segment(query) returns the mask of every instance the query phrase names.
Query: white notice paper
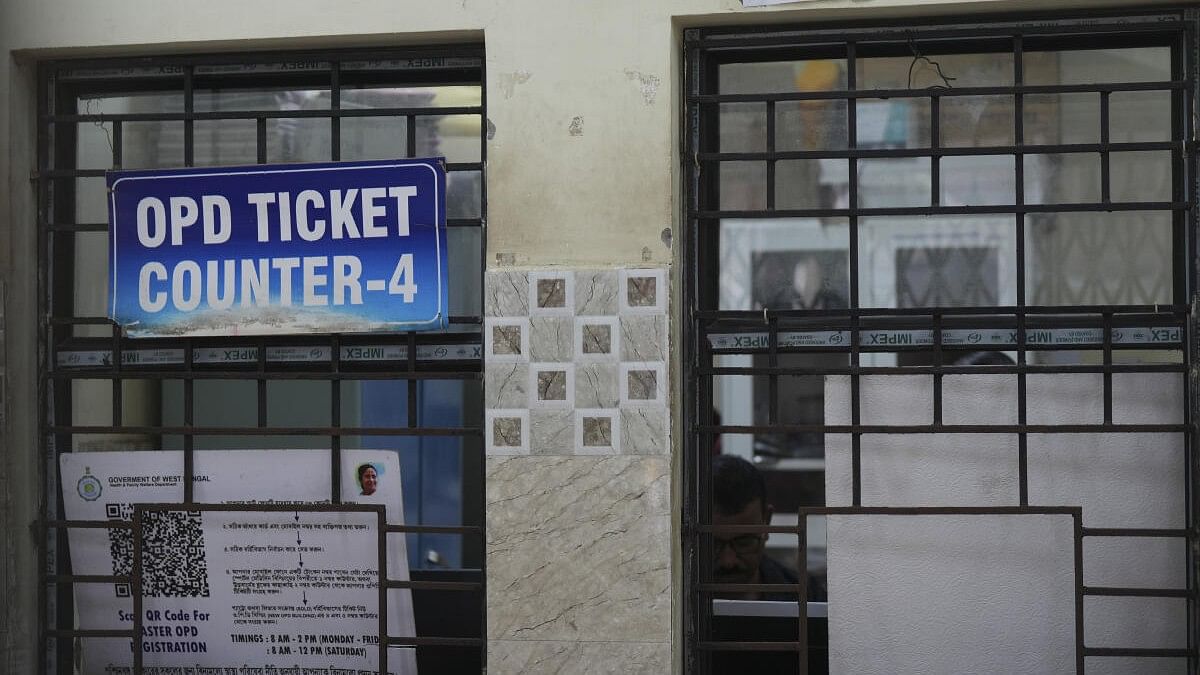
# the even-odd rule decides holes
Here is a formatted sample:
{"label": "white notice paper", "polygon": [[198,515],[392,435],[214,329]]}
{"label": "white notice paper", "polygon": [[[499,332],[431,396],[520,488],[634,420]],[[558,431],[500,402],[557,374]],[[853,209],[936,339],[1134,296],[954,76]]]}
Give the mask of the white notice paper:
{"label": "white notice paper", "polygon": [[[145,511],[141,542],[150,550],[143,558],[143,634],[139,642],[146,674],[173,673],[277,672],[299,667],[303,672],[338,673],[377,672],[379,619],[378,572],[378,516],[369,512],[316,512],[293,509],[285,511]],[[183,452],[68,452],[60,457],[65,516],[73,520],[129,520],[137,503],[181,503]],[[194,501],[211,504],[286,504],[331,503],[328,450],[244,450],[240,451],[197,451],[194,456]],[[343,450],[342,455],[342,502],[384,505],[388,524],[404,524],[398,455],[389,451]],[[73,574],[129,574],[133,566],[131,530],[72,528],[68,533]],[[82,629],[132,629],[133,605],[129,585],[88,583],[75,585],[76,616]],[[82,640],[82,675],[116,675],[132,672],[132,644],[121,638],[90,638]],[[388,591],[387,629],[389,635],[415,635],[410,590]],[[404,535],[390,535],[387,554],[389,579],[409,579]],[[388,672],[397,675],[417,674],[414,651],[394,648],[388,651]]]}

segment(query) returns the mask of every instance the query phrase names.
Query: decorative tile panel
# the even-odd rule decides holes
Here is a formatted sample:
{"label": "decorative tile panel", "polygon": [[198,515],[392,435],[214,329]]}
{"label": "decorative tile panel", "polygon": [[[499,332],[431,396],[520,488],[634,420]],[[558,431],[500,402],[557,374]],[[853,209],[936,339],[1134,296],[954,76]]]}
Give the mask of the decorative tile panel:
{"label": "decorative tile panel", "polygon": [[[666,455],[669,451],[667,368],[668,343],[667,299],[669,290],[667,269],[594,269],[494,270],[487,272],[485,320],[485,401],[489,412],[488,451],[493,454],[572,455]],[[500,411],[522,410],[529,414],[519,420],[511,415],[495,424],[493,419]]]}
{"label": "decorative tile panel", "polygon": [[526,409],[495,409],[485,411],[485,432],[487,453],[493,455],[514,455],[529,454],[529,433],[530,411]]}

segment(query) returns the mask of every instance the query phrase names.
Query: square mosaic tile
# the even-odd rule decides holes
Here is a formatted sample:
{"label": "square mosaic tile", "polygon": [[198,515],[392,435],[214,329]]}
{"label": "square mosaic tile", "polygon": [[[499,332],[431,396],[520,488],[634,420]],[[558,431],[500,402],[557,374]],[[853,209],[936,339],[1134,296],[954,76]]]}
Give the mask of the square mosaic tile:
{"label": "square mosaic tile", "polygon": [[516,362],[526,362],[530,361],[529,320],[525,318],[487,317],[484,321],[483,339],[485,363]]}
{"label": "square mosaic tile", "polygon": [[575,317],[574,336],[574,356],[577,361],[617,361],[620,352],[621,334],[619,318],[615,316]]}
{"label": "square mosaic tile", "polygon": [[620,367],[621,404],[666,404],[666,371],[664,362],[621,362]]}
{"label": "square mosaic tile", "polygon": [[531,271],[529,275],[529,287],[530,315],[535,316],[554,315],[569,316],[574,315],[574,274],[569,271]]}
{"label": "square mosaic tile", "polygon": [[485,411],[485,444],[487,453],[493,455],[508,455],[529,454],[529,444],[530,438],[529,429],[530,411],[526,409],[496,409]]}
{"label": "square mosaic tile", "polygon": [[574,406],[575,384],[575,365],[566,363],[536,363],[530,365],[529,378],[530,403],[533,408],[546,407],[558,407],[569,408]]}
{"label": "square mosaic tile", "polygon": [[575,418],[576,454],[619,454],[621,437],[620,424],[620,411],[616,409],[575,409]]}
{"label": "square mosaic tile", "polygon": [[618,294],[621,313],[664,313],[666,308],[666,298],[669,293],[666,270],[661,268],[653,269],[624,269],[620,271]]}

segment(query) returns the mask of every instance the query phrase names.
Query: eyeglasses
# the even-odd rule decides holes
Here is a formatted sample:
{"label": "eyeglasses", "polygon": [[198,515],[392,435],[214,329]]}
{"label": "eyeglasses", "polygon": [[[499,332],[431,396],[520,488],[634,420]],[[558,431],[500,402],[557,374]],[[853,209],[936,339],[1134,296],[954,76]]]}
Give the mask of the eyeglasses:
{"label": "eyeglasses", "polygon": [[713,537],[714,554],[719,556],[727,546],[733,550],[736,555],[748,555],[758,552],[763,543],[763,536],[759,534],[746,534],[727,539]]}

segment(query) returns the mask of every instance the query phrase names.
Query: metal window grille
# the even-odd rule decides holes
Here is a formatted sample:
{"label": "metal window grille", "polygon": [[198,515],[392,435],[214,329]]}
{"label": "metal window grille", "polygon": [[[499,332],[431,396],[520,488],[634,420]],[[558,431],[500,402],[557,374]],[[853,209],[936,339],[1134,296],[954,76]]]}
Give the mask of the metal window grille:
{"label": "metal window grille", "polygon": [[[1087,514],[1067,505],[1075,520],[1076,671],[1095,658],[1138,657],[1199,673],[1195,413],[1196,303],[1195,180],[1196,10],[1144,14],[1016,15],[974,21],[697,29],[685,31],[682,173],[684,177],[684,490],[685,656],[687,673],[725,672],[721,655],[788,653],[795,673],[824,672],[827,654],[811,648],[803,610],[793,640],[726,639],[714,634],[712,598],[719,591],[769,591],[807,598],[806,516],[833,514],[904,514],[1043,513],[1047,507],[1030,502],[1030,434],[1163,432],[1183,436],[1182,528],[1089,528]],[[1020,495],[1007,507],[901,508],[863,503],[862,440],[867,434],[1015,434]],[[806,498],[776,492],[773,499],[793,502],[796,526],[713,526],[711,459],[715,444],[742,435],[767,459],[785,446],[805,457],[834,433],[849,436],[852,491],[846,506],[826,506],[823,487]],[[1179,598],[1187,603],[1186,647],[1154,649],[1084,642],[1085,596]],[[1094,587],[1083,584],[1083,540],[1091,538],[1170,539],[1184,543],[1186,586],[1171,588]],[[713,535],[749,532],[796,535],[800,584],[783,586],[714,584]],[[825,264],[822,292],[792,301],[769,294],[792,281],[763,275],[773,253],[765,243],[755,252],[736,252],[738,231],[765,241],[794,233],[801,220],[810,222],[813,241],[832,229],[843,233],[814,256]],[[902,220],[911,229],[944,222],[951,232],[982,216],[1003,223],[1004,241],[989,253],[976,243],[897,244],[880,281],[895,294],[882,300],[868,282],[878,261],[867,257],[866,236],[880,219]],[[1017,378],[1017,419],[993,424],[959,424],[943,418],[945,377],[965,374],[1007,374]],[[1136,80],[1041,78],[1031,66],[1043,54],[1094,54],[1099,48],[1165,51],[1166,73]],[[1088,424],[1041,424],[1028,406],[1028,383],[1033,376],[1092,373],[1101,381],[1102,419]],[[930,423],[873,423],[862,416],[862,381],[869,376],[926,375],[932,379]],[[1182,423],[1129,423],[1113,417],[1114,385],[1130,373],[1179,373]],[[781,394],[789,380],[840,376],[849,380],[848,423],[828,423],[821,414],[796,413]],[[1038,136],[1038,105],[1065,97],[1086,98],[1096,124],[1084,135],[1062,125],[1057,137]],[[1100,287],[1105,263],[1150,250],[1158,284],[1127,284],[1122,294]],[[1085,156],[1095,180],[1088,190],[1051,194],[1031,174],[1047,156],[1062,170]],[[1153,91],[1156,138],[1114,138],[1120,102]],[[1160,153],[1163,182],[1152,194],[1128,194],[1118,176],[1128,153]],[[980,101],[1000,101],[999,133],[954,139],[953,111]],[[752,379],[753,417],[716,419],[721,378]],[[950,194],[956,178],[988,169],[988,179],[1007,187],[1003,200]],[[1073,281],[1038,277],[1048,269],[1035,255],[1063,261],[1070,246],[1085,253]],[[921,176],[916,193],[879,195],[899,169],[878,169],[889,161]],[[1130,223],[1143,213],[1156,213],[1163,244],[1149,244]],[[907,102],[899,136],[878,111],[898,99]],[[1096,225],[1067,238],[1062,214],[1086,214]],[[965,364],[961,358],[980,351],[1011,354],[1011,363]],[[975,79],[964,64],[987,60],[998,77]],[[825,65],[805,83],[795,73],[815,61]],[[1009,285],[982,282],[1007,264]],[[876,65],[890,60],[894,79],[882,82]],[[1041,239],[1048,224],[1060,226],[1059,237]],[[1110,216],[1120,227],[1099,227]]]}
{"label": "metal window grille", "polygon": [[[449,664],[462,672],[483,669],[483,489],[480,306],[485,226],[485,96],[482,46],[431,48],[252,53],[46,62],[40,68],[37,177],[39,250],[41,451],[44,465],[39,619],[41,642],[40,672],[74,673],[80,638],[131,639],[133,630],[76,627],[73,617],[73,588],[78,584],[130,582],[118,575],[86,576],[72,574],[67,529],[127,527],[128,523],[65,519],[57,469],[59,455],[85,444],[101,447],[176,448],[184,451],[184,503],[193,503],[192,479],[195,453],[211,447],[330,448],[329,480],[334,508],[341,503],[341,450],[434,439],[454,442],[461,458],[457,475],[448,477],[461,489],[461,517],[387,526],[387,532],[405,537],[444,536],[459,542],[463,570],[453,576],[413,573],[411,581],[389,580],[386,587],[413,589],[418,635],[380,635],[388,647],[416,646],[418,664]],[[433,333],[128,340],[87,296],[89,286],[104,286],[103,273],[78,264],[90,249],[106,249],[108,226],[104,214],[103,175],[106,168],[141,168],[426,156],[447,156],[449,236],[452,271],[450,329]],[[347,401],[357,386],[390,382],[403,394],[393,422],[360,426],[342,421]],[[422,406],[425,386],[461,383],[460,423],[427,423]],[[247,410],[234,421],[223,413],[199,414],[206,400],[231,381],[242,387]],[[310,421],[279,411],[283,391],[300,386],[320,410]],[[98,392],[111,398],[111,418],[81,417],[81,397]],[[154,387],[161,410],[138,411],[130,401],[131,384]],[[421,611],[438,605],[456,609],[451,621],[431,622]],[[81,151],[86,142],[102,148],[99,159]],[[105,106],[116,97],[130,102],[117,111]],[[426,485],[418,474],[411,483],[420,491]]]}

